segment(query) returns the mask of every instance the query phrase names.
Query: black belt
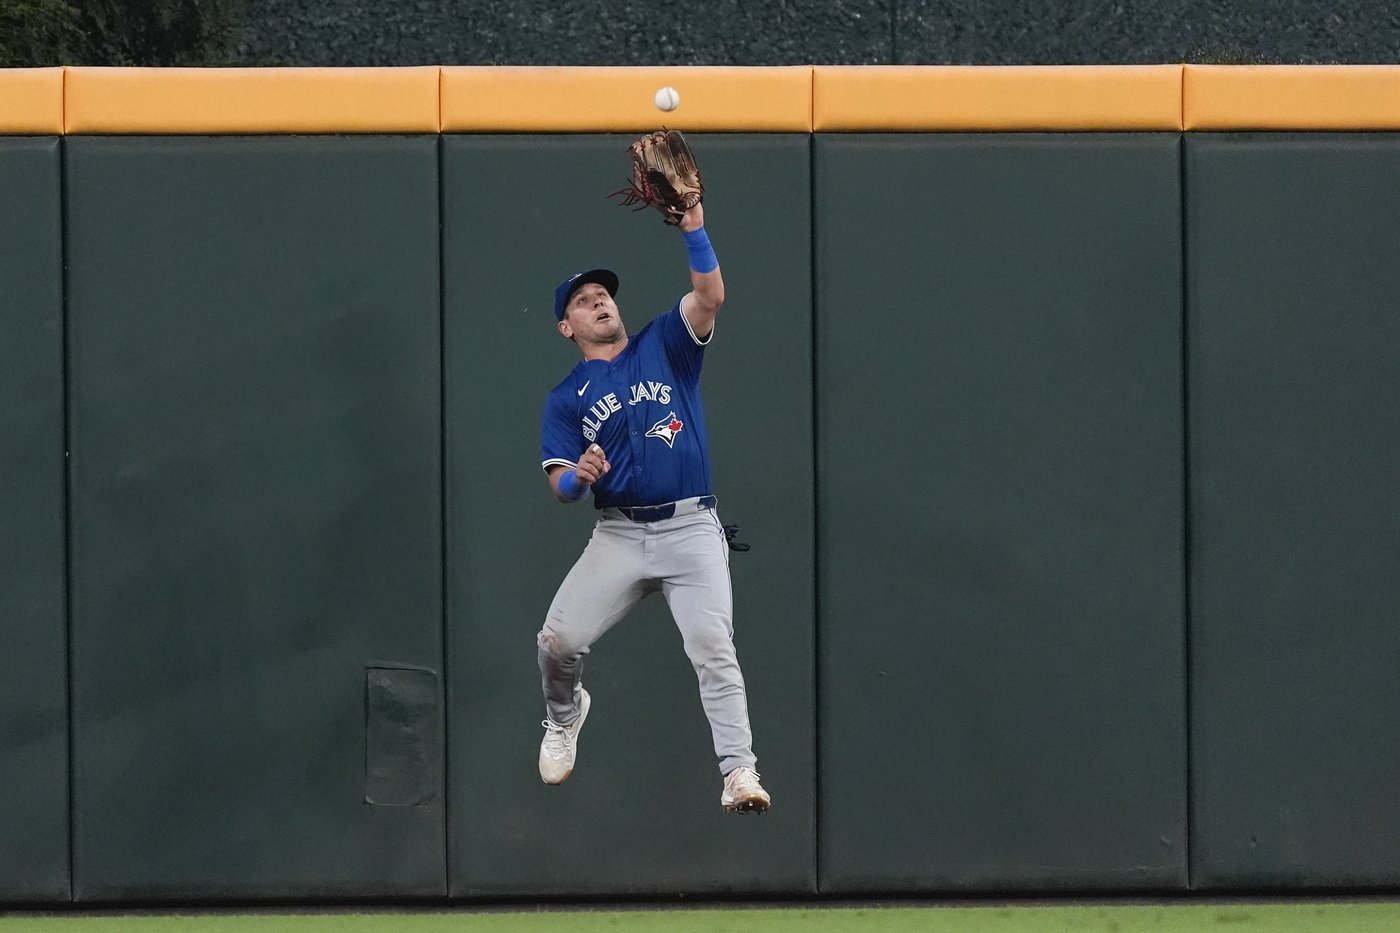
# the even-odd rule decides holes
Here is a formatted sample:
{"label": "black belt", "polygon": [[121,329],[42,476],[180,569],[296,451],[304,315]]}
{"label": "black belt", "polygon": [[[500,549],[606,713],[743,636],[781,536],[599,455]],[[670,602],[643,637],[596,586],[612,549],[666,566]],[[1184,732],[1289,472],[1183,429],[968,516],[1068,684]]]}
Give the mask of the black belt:
{"label": "black belt", "polygon": [[[653,506],[623,507],[614,507],[622,516],[634,522],[652,522],[665,520],[674,516],[676,511],[676,502]],[[714,509],[717,503],[715,495],[701,497],[696,503],[696,510]]]}

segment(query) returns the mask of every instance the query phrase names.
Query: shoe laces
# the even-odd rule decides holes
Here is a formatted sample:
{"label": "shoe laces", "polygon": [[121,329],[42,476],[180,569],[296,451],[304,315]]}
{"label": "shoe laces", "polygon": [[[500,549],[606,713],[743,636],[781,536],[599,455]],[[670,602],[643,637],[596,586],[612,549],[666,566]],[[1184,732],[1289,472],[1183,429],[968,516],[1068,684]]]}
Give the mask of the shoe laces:
{"label": "shoe laces", "polygon": [[759,784],[760,775],[755,770],[746,766],[740,766],[732,771],[727,777],[726,783],[729,787],[734,788],[747,784]]}
{"label": "shoe laces", "polygon": [[552,758],[558,760],[563,758],[568,750],[568,727],[561,725],[547,719],[541,722],[546,731],[543,746],[546,753]]}

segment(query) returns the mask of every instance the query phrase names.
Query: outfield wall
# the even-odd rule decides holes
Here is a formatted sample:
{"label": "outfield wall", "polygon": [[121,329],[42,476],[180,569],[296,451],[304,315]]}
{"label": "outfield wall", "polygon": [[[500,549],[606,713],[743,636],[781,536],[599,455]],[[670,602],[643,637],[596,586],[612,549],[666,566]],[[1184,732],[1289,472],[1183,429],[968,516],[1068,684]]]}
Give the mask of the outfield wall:
{"label": "outfield wall", "polygon": [[[0,591],[0,768],[13,802],[0,810],[0,902],[15,904],[809,895],[1395,890],[1396,651],[1397,269],[1399,69],[1168,66],[1115,68],[57,69],[0,72],[0,320],[4,320],[4,587]],[[541,713],[533,640],[555,589],[586,540],[593,510],[556,506],[537,469],[542,396],[577,360],[549,315],[553,284],[577,269],[609,263],[623,276],[618,303],[634,331],[689,287],[676,233],[603,200],[627,177],[626,142],[661,121],[650,96],[663,83],[680,88],[683,107],[665,121],[688,132],[706,174],[708,218],[729,294],[704,379],[720,513],[754,548],[732,558],[737,632],[763,775],[776,804],[761,820],[725,817],[694,678],[661,600],[648,601],[589,656],[594,704],[576,773],[562,789],[542,786],[534,769]]]}

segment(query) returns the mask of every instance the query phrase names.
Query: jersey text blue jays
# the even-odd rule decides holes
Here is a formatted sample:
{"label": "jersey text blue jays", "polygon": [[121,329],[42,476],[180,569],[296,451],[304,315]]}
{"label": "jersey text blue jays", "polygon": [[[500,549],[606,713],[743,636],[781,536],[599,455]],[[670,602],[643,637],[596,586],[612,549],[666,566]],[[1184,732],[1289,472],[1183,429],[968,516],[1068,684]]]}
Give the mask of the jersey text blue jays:
{"label": "jersey text blue jays", "polygon": [[556,465],[574,466],[591,443],[600,444],[610,464],[610,471],[592,486],[595,507],[654,505],[712,493],[704,412],[699,390],[699,377],[705,349],[714,331],[703,343],[695,338],[677,304],[633,335],[615,360],[584,360],[547,397],[543,412],[541,438],[542,466],[547,470]]}

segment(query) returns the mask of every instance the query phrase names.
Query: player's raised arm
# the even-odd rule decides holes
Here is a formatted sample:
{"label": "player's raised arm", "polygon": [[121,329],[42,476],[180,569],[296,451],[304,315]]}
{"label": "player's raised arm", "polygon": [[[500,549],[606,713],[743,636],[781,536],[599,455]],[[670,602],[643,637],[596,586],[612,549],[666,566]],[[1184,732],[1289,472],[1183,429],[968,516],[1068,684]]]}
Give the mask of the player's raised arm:
{"label": "player's raised arm", "polygon": [[715,317],[725,299],[724,285],[715,252],[704,227],[703,195],[704,185],[692,151],[679,130],[667,130],[648,134],[635,141],[628,149],[632,165],[632,183],[610,196],[622,196],[622,206],[640,204],[653,207],[661,213],[666,224],[680,227],[689,253],[693,289],[682,298],[680,309],[694,337],[704,343],[712,331]]}
{"label": "player's raised arm", "polygon": [[700,203],[684,212],[679,225],[688,249],[692,289],[681,301],[681,310],[696,338],[703,341],[709,336],[713,328],[715,318],[725,299],[724,283],[716,255],[704,226],[704,210]]}

